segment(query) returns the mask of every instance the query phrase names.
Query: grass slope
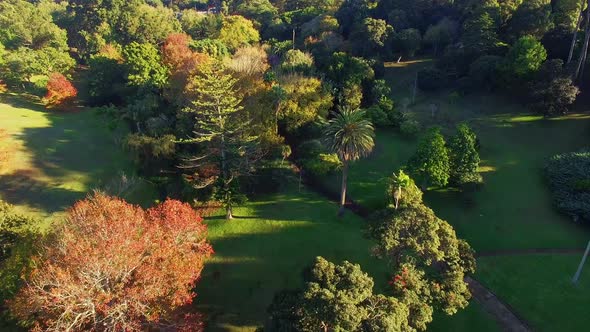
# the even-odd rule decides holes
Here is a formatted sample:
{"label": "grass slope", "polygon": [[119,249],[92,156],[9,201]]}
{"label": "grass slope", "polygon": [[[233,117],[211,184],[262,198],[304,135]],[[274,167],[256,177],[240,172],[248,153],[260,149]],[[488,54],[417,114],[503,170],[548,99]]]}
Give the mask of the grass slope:
{"label": "grass slope", "polygon": [[[343,219],[335,217],[339,207],[313,192],[292,190],[282,194],[273,195],[251,202],[235,211],[236,220],[225,221],[221,216],[208,219],[209,237],[216,252],[214,258],[206,265],[202,279],[198,286],[196,306],[210,317],[210,330],[231,331],[252,331],[263,324],[266,314],[266,309],[272,300],[274,293],[282,289],[300,287],[302,283],[302,270],[313,262],[315,257],[322,256],[334,262],[350,261],[358,264],[374,278],[377,288],[386,285],[387,268],[384,262],[371,257],[369,251],[371,242],[362,236],[363,220],[348,212]],[[473,303],[469,308],[452,317],[439,314],[432,326],[433,331],[461,330],[478,325],[482,331],[495,331],[495,323]]]}
{"label": "grass slope", "polygon": [[61,113],[48,111],[41,105],[21,97],[2,94],[0,98],[0,129],[4,129],[8,135],[8,142],[1,143],[10,151],[7,162],[0,170],[0,198],[16,206],[20,210],[44,217],[63,210],[91,190],[107,183],[123,172],[131,175],[133,168],[128,157],[113,140],[113,133],[107,130],[102,119],[90,110],[83,109],[78,112]]}

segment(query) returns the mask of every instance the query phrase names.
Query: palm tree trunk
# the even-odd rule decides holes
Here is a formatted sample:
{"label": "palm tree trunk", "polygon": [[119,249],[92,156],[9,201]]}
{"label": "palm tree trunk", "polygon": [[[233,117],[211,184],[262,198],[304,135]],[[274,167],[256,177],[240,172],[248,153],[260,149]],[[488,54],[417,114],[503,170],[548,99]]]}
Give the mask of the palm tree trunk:
{"label": "palm tree trunk", "polygon": [[341,194],[340,205],[340,209],[338,215],[341,216],[344,212],[346,201],[347,182],[348,170],[348,161],[343,161],[342,176]]}

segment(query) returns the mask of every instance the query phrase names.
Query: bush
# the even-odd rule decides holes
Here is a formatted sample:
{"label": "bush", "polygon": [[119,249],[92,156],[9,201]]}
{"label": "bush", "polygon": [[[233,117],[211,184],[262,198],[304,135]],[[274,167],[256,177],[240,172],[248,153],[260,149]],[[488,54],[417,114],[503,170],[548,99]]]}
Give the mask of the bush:
{"label": "bush", "polygon": [[418,86],[421,90],[430,92],[438,90],[446,86],[447,82],[446,78],[444,74],[441,70],[434,68],[425,68],[427,69],[420,70],[418,74]]}
{"label": "bush", "polygon": [[556,207],[562,212],[570,216],[576,221],[580,220],[586,222],[590,221],[590,151],[583,151],[558,155],[551,158],[545,168],[546,174]]}
{"label": "bush", "polygon": [[310,173],[311,176],[316,177],[322,176],[327,174],[340,168],[342,164],[337,155],[335,154],[329,154],[321,153],[314,158],[306,159],[302,162],[305,171]]}
{"label": "bush", "polygon": [[387,111],[389,110],[383,108],[379,105],[373,105],[365,110],[366,115],[376,127],[382,127],[391,126],[393,123],[392,119],[395,117],[390,113],[394,110]]}
{"label": "bush", "polygon": [[47,83],[47,93],[44,99],[45,104],[49,107],[54,107],[63,106],[71,102],[77,95],[77,90],[67,78],[63,75],[59,73],[53,73],[50,77]]}
{"label": "bush", "polygon": [[415,137],[420,131],[420,125],[418,121],[411,119],[405,119],[400,125],[400,131],[404,136],[411,137]]}

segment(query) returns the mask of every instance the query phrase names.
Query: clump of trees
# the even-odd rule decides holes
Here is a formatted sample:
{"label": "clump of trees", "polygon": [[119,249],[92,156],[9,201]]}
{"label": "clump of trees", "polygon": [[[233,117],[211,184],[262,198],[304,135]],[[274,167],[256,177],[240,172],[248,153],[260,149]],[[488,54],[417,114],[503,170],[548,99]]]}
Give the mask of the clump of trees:
{"label": "clump of trees", "polygon": [[96,193],[90,197],[77,203],[68,210],[66,220],[59,227],[55,234],[41,243],[31,261],[31,269],[25,273],[23,286],[8,304],[11,314],[23,322],[29,323],[33,329],[52,330],[116,330],[123,329],[132,331],[167,328],[179,330],[199,330],[203,327],[201,317],[195,314],[185,315],[184,307],[192,302],[194,296],[193,289],[200,276],[205,260],[214,252],[206,239],[206,228],[201,219],[189,205],[178,201],[168,200],[156,206],[146,210],[119,199]]}
{"label": "clump of trees", "polygon": [[451,139],[448,145],[441,131],[441,129],[437,127],[430,128],[421,138],[415,153],[408,163],[408,168],[413,176],[417,178],[422,188],[427,188],[431,186],[438,187],[443,187],[449,184],[456,185],[462,187],[469,183],[477,184],[483,181],[477,170],[480,162],[477,137],[467,124],[462,123],[457,126],[455,135]]}
{"label": "clump of trees", "polygon": [[575,221],[584,222],[590,221],[590,152],[585,151],[556,155],[550,159],[545,168],[546,175],[553,195],[553,199],[556,206],[560,211],[569,216]]}

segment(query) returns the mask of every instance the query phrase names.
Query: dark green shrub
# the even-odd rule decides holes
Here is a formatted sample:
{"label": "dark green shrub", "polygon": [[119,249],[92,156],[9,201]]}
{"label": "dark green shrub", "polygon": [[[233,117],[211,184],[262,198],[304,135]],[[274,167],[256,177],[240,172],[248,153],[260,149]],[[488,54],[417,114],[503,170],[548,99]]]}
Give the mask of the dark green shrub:
{"label": "dark green shrub", "polygon": [[575,220],[585,221],[586,222],[590,221],[590,180],[588,177],[590,173],[590,152],[586,151],[581,152],[567,153],[552,157],[545,168],[546,173],[556,207],[562,212],[570,216]]}

